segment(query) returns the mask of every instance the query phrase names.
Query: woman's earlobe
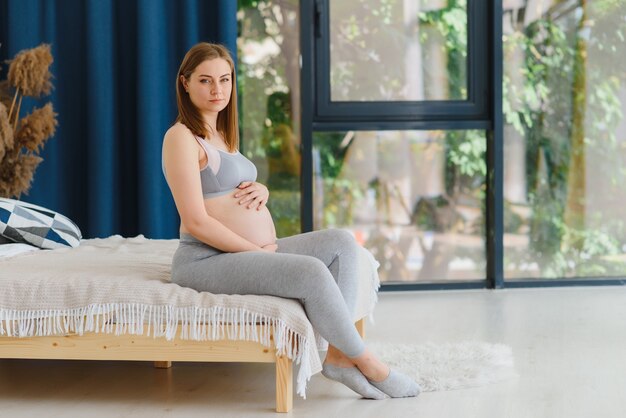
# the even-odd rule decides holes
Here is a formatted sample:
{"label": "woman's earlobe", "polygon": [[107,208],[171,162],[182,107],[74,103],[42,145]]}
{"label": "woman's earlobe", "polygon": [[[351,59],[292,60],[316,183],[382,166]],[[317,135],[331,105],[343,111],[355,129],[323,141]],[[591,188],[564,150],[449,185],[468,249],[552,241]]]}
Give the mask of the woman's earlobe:
{"label": "woman's earlobe", "polygon": [[180,81],[183,86],[183,87],[187,93],[189,93],[188,86],[186,82],[186,80],[184,76],[182,75],[180,75]]}

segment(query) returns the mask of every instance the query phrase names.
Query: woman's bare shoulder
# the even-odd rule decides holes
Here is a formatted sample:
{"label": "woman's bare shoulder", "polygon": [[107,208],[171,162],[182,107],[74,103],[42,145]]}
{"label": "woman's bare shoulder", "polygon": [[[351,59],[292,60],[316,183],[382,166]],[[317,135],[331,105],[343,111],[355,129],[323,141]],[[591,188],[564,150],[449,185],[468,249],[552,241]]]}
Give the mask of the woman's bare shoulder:
{"label": "woman's bare shoulder", "polygon": [[166,132],[164,138],[165,139],[173,137],[177,138],[180,137],[193,137],[191,130],[186,126],[179,122],[174,123]]}
{"label": "woman's bare shoulder", "polygon": [[189,146],[193,146],[196,142],[192,133],[188,127],[181,123],[177,122],[168,129],[165,134],[163,142],[165,147],[169,144],[177,144],[177,146],[184,144],[189,144]]}

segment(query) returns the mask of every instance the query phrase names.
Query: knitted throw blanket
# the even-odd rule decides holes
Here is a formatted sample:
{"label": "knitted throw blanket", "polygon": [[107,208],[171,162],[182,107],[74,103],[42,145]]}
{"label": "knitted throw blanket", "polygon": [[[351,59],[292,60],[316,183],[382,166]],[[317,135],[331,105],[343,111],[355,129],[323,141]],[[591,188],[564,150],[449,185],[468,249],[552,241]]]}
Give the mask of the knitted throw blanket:
{"label": "knitted throw blanket", "polygon": [[[296,392],[305,399],[306,384],[312,375],[322,370],[317,348],[324,349],[326,344],[313,329],[300,303],[294,300],[271,296],[213,294],[186,288],[170,282],[170,264],[179,240],[161,240],[147,239],[142,235],[130,239],[115,235],[107,238],[82,240],[79,247],[31,252],[0,259],[0,335],[23,337],[57,335],[86,332],[145,335],[173,339],[180,324],[181,330],[179,338],[197,340],[252,340],[270,348],[270,331],[274,329],[277,354],[286,355],[298,365]],[[362,279],[354,321],[371,314],[376,303],[379,283],[376,271],[378,264],[367,250],[362,249],[359,275]]]}

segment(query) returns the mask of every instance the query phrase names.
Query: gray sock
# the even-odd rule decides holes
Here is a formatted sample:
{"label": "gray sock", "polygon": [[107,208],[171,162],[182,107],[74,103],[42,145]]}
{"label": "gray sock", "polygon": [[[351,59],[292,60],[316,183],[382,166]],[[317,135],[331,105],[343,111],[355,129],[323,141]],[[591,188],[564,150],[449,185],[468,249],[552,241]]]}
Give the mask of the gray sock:
{"label": "gray sock", "polygon": [[393,398],[406,397],[412,397],[416,396],[420,393],[421,389],[418,383],[408,376],[400,372],[390,369],[389,375],[385,380],[378,382],[368,380],[371,384],[386,394]]}
{"label": "gray sock", "polygon": [[385,394],[370,384],[365,376],[355,367],[343,368],[325,363],[321,372],[325,377],[339,382],[343,384],[365,398],[380,400],[386,398]]}

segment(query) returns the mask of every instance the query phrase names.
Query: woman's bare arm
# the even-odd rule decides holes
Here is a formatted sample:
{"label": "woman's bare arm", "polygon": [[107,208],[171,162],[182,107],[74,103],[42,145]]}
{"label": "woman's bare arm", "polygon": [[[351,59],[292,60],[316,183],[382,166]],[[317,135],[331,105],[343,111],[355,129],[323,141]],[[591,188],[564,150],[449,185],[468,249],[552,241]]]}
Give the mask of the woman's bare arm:
{"label": "woman's bare arm", "polygon": [[185,126],[175,125],[167,131],[163,144],[163,160],[167,177],[167,182],[173,195],[176,206],[182,222],[193,236],[203,242],[213,247],[226,252],[259,251],[263,249],[232,231],[216,219],[207,214],[204,204],[198,164],[198,153],[195,139]]}

